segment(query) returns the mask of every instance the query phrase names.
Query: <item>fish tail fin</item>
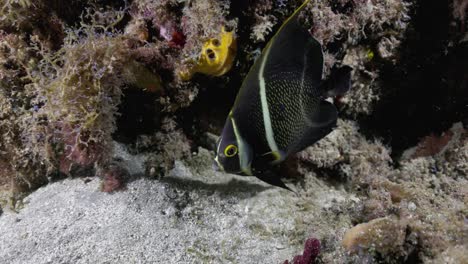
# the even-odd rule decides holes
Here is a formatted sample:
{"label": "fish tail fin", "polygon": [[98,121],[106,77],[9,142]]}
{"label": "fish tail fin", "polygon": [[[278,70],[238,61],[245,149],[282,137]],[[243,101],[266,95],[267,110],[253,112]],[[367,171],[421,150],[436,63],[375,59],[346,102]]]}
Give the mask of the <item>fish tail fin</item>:
{"label": "fish tail fin", "polygon": [[351,87],[351,74],[352,68],[346,65],[339,68],[334,67],[331,72],[330,77],[325,81],[321,85],[324,92],[325,97],[332,97],[341,96],[345,94]]}

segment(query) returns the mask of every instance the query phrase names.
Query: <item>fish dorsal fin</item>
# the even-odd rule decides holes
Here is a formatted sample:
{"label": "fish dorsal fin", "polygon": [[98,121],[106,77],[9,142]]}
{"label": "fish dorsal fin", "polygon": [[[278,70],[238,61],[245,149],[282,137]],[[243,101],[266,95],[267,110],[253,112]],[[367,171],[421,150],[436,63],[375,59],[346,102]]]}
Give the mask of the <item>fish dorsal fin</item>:
{"label": "fish dorsal fin", "polygon": [[298,18],[300,13],[310,0],[303,3],[283,24],[267,45],[263,53],[265,65],[263,74],[268,82],[268,77],[274,78],[277,76],[285,77],[285,73],[291,73],[290,76],[306,78],[310,84],[310,80],[318,84],[321,80],[323,65],[323,55],[321,45],[301,24]]}

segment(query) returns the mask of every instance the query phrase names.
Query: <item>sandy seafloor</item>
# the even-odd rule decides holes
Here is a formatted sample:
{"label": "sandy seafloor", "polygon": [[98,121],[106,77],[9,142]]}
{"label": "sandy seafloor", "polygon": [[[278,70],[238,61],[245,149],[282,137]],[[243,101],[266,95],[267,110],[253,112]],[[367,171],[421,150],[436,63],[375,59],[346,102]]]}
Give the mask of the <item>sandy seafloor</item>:
{"label": "sandy seafloor", "polygon": [[240,263],[278,263],[293,254],[294,250],[287,245],[286,239],[279,237],[275,239],[261,239],[247,227],[260,219],[268,223],[279,221],[277,227],[286,230],[292,226],[281,214],[289,210],[280,204],[265,214],[263,210],[266,204],[279,200],[274,198],[280,191],[274,189],[241,197],[233,196],[227,199],[220,199],[220,193],[215,191],[215,187],[192,205],[179,210],[168,192],[178,192],[166,184],[141,178],[129,184],[127,190],[114,194],[109,194],[98,191],[99,179],[94,178],[86,184],[82,179],[66,180],[49,185],[32,194],[27,200],[27,206],[18,213],[7,213],[0,218],[0,230],[2,239],[0,259],[2,263],[198,263],[202,260],[214,260],[218,262],[234,261]]}
{"label": "sandy seafloor", "polygon": [[[302,252],[301,241],[292,241],[291,234],[297,233],[297,219],[302,219],[308,210],[301,206],[301,198],[292,192],[269,186],[252,177],[242,177],[214,172],[207,168],[204,174],[195,174],[181,162],[176,162],[176,166],[170,175],[161,180],[153,180],[138,176],[142,169],[141,158],[126,156],[127,166],[132,170],[134,177],[125,190],[109,194],[100,191],[100,179],[95,177],[68,179],[49,184],[35,191],[24,200],[24,207],[17,212],[5,211],[0,218],[0,263],[281,263]],[[343,191],[325,188],[316,202],[324,208],[331,203],[343,202],[347,199]]]}

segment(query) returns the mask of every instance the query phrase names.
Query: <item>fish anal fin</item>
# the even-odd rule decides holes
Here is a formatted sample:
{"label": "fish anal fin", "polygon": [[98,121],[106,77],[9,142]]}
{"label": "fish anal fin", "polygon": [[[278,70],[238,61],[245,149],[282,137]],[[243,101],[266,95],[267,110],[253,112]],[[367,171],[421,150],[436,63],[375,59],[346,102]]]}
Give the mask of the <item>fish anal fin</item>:
{"label": "fish anal fin", "polygon": [[283,181],[281,180],[280,175],[276,172],[269,170],[267,171],[265,171],[256,175],[257,178],[271,185],[285,189],[289,191],[293,192],[289,187],[285,185]]}

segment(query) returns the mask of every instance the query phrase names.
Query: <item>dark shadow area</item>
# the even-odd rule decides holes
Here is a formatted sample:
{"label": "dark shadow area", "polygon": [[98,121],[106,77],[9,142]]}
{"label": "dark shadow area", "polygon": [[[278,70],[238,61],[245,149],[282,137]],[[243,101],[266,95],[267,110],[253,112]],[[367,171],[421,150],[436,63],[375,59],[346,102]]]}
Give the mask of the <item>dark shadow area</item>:
{"label": "dark shadow area", "polygon": [[95,5],[91,1],[71,0],[67,1],[57,0],[48,0],[47,3],[49,8],[61,19],[69,26],[78,26],[81,19],[82,13],[85,8],[92,7],[93,5],[101,7],[115,10],[122,10],[127,7],[130,1],[120,0],[106,0],[96,1]]}
{"label": "dark shadow area", "polygon": [[180,190],[191,191],[195,189],[200,192],[209,194],[214,192],[218,192],[221,197],[230,196],[239,196],[239,198],[246,198],[254,196],[259,193],[272,188],[276,188],[277,187],[269,186],[265,187],[264,185],[253,183],[246,181],[240,180],[233,178],[228,182],[224,183],[206,183],[202,181],[195,179],[182,178],[167,176],[168,177],[163,177],[160,181]]}
{"label": "dark shadow area", "polygon": [[439,134],[450,128],[453,123],[461,121],[468,117],[468,45],[455,42],[453,28],[450,15],[452,11],[447,1],[426,1],[420,0],[413,8],[412,19],[404,41],[400,47],[398,64],[394,65],[387,63],[382,65],[381,69],[382,99],[378,102],[372,115],[361,119],[362,132],[370,137],[377,136],[384,138],[384,142],[392,147],[392,157],[398,157],[406,148],[416,145],[421,138],[432,133]]}
{"label": "dark shadow area", "polygon": [[119,106],[118,113],[120,113],[116,121],[117,129],[113,136],[116,141],[129,144],[135,142],[138,135],[145,134],[151,134],[159,128],[160,120],[160,116],[157,105],[155,105],[157,95],[153,93],[143,91],[140,89],[130,88],[124,90],[121,104]]}
{"label": "dark shadow area", "polygon": [[84,1],[74,0],[67,1],[55,0],[49,0],[47,3],[51,10],[53,10],[59,18],[63,20],[67,25],[77,25],[80,20],[81,13],[87,5]]}
{"label": "dark shadow area", "polygon": [[210,78],[209,76],[203,76],[200,74],[196,74],[192,81],[201,84],[199,88],[199,93],[193,103],[187,108],[181,109],[176,114],[177,122],[183,129],[186,135],[193,139],[198,146],[199,140],[204,132],[209,132],[219,134],[224,124],[226,118],[233,103],[240,85],[239,71],[232,68],[230,73],[223,77]]}

